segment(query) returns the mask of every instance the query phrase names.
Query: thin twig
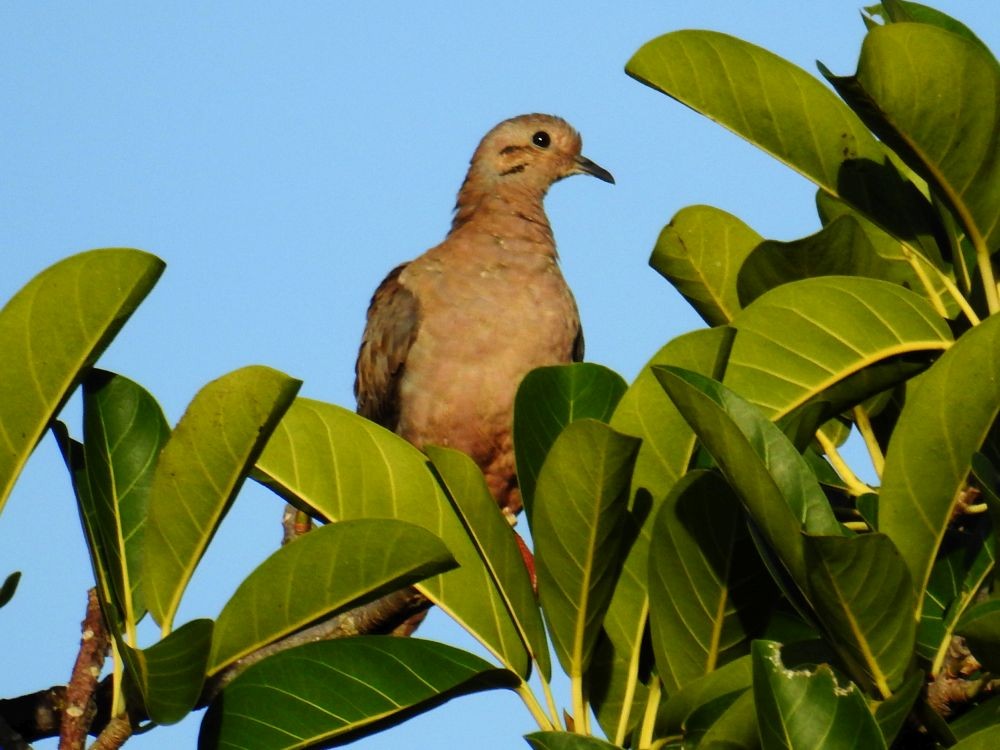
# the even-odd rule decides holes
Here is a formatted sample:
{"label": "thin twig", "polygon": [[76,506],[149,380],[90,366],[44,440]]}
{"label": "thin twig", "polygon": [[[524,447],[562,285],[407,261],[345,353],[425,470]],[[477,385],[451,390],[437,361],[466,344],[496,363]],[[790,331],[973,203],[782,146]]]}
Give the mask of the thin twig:
{"label": "thin twig", "polygon": [[82,623],[82,632],[80,648],[65,695],[65,704],[61,716],[59,750],[82,750],[92,721],[96,712],[94,696],[109,644],[109,639],[95,589],[88,590],[88,600],[85,618]]}

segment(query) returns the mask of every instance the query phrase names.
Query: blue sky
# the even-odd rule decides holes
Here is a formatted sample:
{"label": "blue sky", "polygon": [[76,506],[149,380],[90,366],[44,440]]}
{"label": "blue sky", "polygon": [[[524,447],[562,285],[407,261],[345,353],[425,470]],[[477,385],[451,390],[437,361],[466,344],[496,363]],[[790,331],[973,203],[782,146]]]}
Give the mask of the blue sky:
{"label": "blue sky", "polygon": [[[585,154],[615,174],[616,186],[580,177],[556,185],[547,201],[566,276],[575,290],[587,336],[587,356],[632,378],[657,347],[701,322],[646,262],[660,228],[685,204],[710,203],[738,215],[765,236],[789,240],[817,229],[812,185],[741,140],[623,74],[623,64],[644,41],[679,28],[711,28],[744,37],[814,72],[817,58],[839,73],[853,72],[863,30],[856,1],[552,3],[509,1],[502,3],[161,3],[4,3],[0,8],[0,298],[6,300],[35,273],[68,254],[95,247],[134,246],[156,253],[169,264],[161,281],[99,363],[140,382],[156,395],[172,423],[203,383],[247,363],[267,364],[304,380],[303,395],[351,406],[354,360],[370,293],[389,269],[442,240],[469,157],[482,134],[501,119],[533,110],[561,115],[582,131]],[[0,572],[25,571],[17,597],[0,612],[1,696],[6,697],[65,682],[75,655],[90,573],[69,485],[50,438],[35,453],[0,520]],[[216,613],[240,580],[275,547],[281,503],[260,487],[247,486],[196,576],[178,621]],[[378,748],[475,743],[480,750],[518,747],[532,720],[513,695],[495,693],[464,698],[361,745]],[[935,6],[967,22],[995,50],[1000,49],[1000,5],[994,0],[943,0]],[[131,740],[130,749],[193,747],[199,717]],[[440,614],[431,617],[420,635],[467,644]],[[80,435],[78,406],[72,402],[64,415]]]}

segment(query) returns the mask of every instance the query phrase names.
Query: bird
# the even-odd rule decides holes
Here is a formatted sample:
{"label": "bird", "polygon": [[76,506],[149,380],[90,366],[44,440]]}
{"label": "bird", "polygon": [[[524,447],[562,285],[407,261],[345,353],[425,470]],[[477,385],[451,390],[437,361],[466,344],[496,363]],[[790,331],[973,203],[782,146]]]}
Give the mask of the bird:
{"label": "bird", "polygon": [[475,151],[457,197],[451,228],[443,242],[395,268],[385,277],[372,296],[356,363],[354,391],[359,414],[393,431],[420,449],[428,445],[447,446],[467,453],[481,469],[491,493],[511,524],[521,507],[513,447],[513,404],[522,377],[537,367],[583,360],[584,340],[576,301],[561,272],[553,233],[542,203],[552,183],[575,174],[588,174],[613,185],[612,174],[581,154],[582,138],[568,122],[553,115],[527,114],[502,121],[485,134]]}

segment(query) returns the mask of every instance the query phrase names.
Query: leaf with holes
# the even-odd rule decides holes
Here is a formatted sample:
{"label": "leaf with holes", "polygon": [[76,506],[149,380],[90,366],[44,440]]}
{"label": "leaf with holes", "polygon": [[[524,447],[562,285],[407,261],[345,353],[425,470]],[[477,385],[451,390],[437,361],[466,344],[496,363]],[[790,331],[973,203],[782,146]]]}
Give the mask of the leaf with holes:
{"label": "leaf with holes", "polygon": [[841,685],[830,667],[822,663],[814,670],[789,670],[782,662],[780,643],[768,641],[756,641],[753,646],[753,691],[761,741],[763,750],[825,750],[859,748],[870,750],[885,750],[886,745],[878,725],[868,708],[863,693],[852,683]]}
{"label": "leaf with holes", "polygon": [[83,370],[100,355],[155,284],[165,266],[161,260],[145,252],[128,249],[102,249],[74,255],[46,269],[24,286],[0,311],[0,402],[5,405],[0,417],[0,511],[22,467],[52,419],[73,390]]}

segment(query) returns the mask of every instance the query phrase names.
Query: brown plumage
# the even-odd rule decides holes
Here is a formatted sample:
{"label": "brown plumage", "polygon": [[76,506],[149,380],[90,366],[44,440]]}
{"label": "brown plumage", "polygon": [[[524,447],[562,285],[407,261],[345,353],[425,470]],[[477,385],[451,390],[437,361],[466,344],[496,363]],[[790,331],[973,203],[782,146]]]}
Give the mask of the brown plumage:
{"label": "brown plumage", "polygon": [[356,367],[355,391],[358,412],[394,431],[418,447],[431,444],[454,447],[469,454],[483,470],[492,493],[505,512],[516,513],[521,505],[516,483],[512,438],[513,399],[522,377],[535,367],[582,360],[583,338],[575,301],[558,267],[553,234],[543,208],[543,199],[551,184],[573,174],[588,173],[613,184],[612,175],[581,155],[581,138],[567,122],[554,116],[531,114],[504,121],[487,133],[474,153],[467,176],[459,192],[451,231],[442,243],[390,272],[372,297]]}

